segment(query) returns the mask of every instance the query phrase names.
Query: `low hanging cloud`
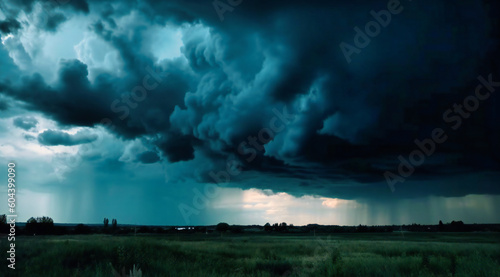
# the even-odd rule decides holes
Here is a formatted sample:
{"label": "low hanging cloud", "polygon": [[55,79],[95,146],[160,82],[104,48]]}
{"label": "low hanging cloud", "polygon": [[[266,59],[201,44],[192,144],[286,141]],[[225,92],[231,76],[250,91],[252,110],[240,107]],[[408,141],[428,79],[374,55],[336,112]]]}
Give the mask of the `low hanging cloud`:
{"label": "low hanging cloud", "polygon": [[54,130],[47,130],[38,135],[38,142],[43,145],[50,146],[55,146],[59,145],[66,146],[72,146],[82,144],[90,143],[98,139],[97,135],[85,130],[81,130],[74,134],[70,134],[62,131]]}
{"label": "low hanging cloud", "polygon": [[14,126],[18,127],[27,131],[33,129],[37,126],[38,122],[39,121],[35,118],[30,116],[25,116],[23,117],[18,117],[13,120],[13,122]]}

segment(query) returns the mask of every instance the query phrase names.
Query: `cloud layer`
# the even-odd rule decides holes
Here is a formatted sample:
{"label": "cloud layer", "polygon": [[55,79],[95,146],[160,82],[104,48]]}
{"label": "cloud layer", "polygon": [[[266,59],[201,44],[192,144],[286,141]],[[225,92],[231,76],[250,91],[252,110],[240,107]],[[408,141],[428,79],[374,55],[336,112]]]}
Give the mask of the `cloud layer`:
{"label": "cloud layer", "polygon": [[[0,7],[6,18],[0,22],[3,44],[10,57],[0,56],[3,61],[12,62],[25,73],[0,79],[0,92],[3,97],[20,101],[25,109],[41,112],[64,128],[103,126],[119,138],[128,141],[140,140],[144,149],[130,152],[136,156],[128,160],[145,164],[164,163],[167,171],[203,182],[217,182],[210,174],[242,169],[244,174],[230,174],[234,185],[267,188],[300,194],[311,193],[324,194],[338,198],[356,198],[388,193],[383,172],[398,170],[400,154],[406,157],[416,148],[415,141],[432,137],[433,128],[444,128],[448,137],[413,175],[416,184],[430,180],[438,186],[411,184],[401,188],[401,197],[432,194],[445,195],[498,192],[485,172],[498,172],[500,127],[497,122],[500,101],[494,94],[455,129],[443,119],[443,113],[464,101],[480,83],[478,76],[500,80],[498,44],[498,27],[493,24],[499,15],[484,7],[482,1],[469,0],[458,3],[438,3],[434,1],[401,2],[402,13],[392,16],[391,21],[360,53],[352,55],[350,64],[339,46],[343,42],[355,45],[357,27],[364,29],[367,23],[375,20],[372,13],[387,9],[387,1],[357,1],[350,3],[337,3],[330,1],[272,3],[268,1],[245,2],[225,12],[223,19],[211,3],[195,1],[73,1],[66,2],[8,1]],[[73,46],[79,57],[60,56],[57,64],[49,62],[50,45],[41,44],[36,47],[36,37],[55,37],[66,28],[81,28],[85,31],[78,46]],[[70,134],[60,130],[47,130],[37,136],[41,145],[76,145],[88,143],[98,139],[91,133]],[[457,172],[480,173],[476,184],[464,183],[456,187],[452,180]],[[18,117],[13,124],[29,131],[37,122]],[[169,46],[181,41],[179,53],[157,47],[161,36]],[[0,110],[8,108],[0,98]]]}

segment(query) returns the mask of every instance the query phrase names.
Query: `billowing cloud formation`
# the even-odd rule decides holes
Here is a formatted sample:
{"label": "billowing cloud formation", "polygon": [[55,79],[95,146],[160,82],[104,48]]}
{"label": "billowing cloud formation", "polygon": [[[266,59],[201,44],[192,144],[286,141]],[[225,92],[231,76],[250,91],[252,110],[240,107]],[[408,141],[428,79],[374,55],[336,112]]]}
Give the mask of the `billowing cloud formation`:
{"label": "billowing cloud formation", "polygon": [[62,131],[47,130],[38,135],[38,140],[41,144],[49,146],[61,145],[66,146],[70,146],[88,143],[95,141],[97,139],[97,135],[91,133],[83,130],[78,132],[74,134],[70,134]]}
{"label": "billowing cloud formation", "polygon": [[[62,125],[91,127],[101,125],[125,140],[144,139],[149,149],[135,159],[144,163],[162,161],[197,168],[193,177],[201,181],[217,182],[209,173],[241,168],[248,173],[232,177],[233,181],[242,181],[257,171],[263,179],[269,176],[318,183],[310,186],[298,186],[303,189],[326,183],[345,183],[347,187],[332,186],[328,193],[347,197],[366,196],[355,191],[358,184],[378,184],[384,180],[383,173],[387,170],[397,171],[399,154],[408,156],[416,147],[414,141],[431,137],[433,128],[446,128],[447,142],[436,147],[436,153],[414,173],[417,177],[439,179],[460,169],[498,171],[500,129],[494,118],[498,118],[498,97],[484,100],[472,115],[456,117],[463,102],[479,84],[478,75],[499,81],[498,26],[492,25],[499,17],[485,8],[480,0],[469,0],[458,3],[444,3],[432,1],[399,3],[400,13],[392,15],[386,27],[380,27],[380,34],[369,38],[369,43],[350,56],[350,64],[339,45],[345,43],[356,46],[361,36],[355,27],[365,32],[367,23],[377,20],[370,11],[376,13],[387,8],[387,1],[358,1],[354,3],[289,1],[277,3],[266,1],[245,2],[224,13],[224,22],[211,3],[195,1],[115,1],[104,3],[96,1],[72,1],[60,6],[44,6],[50,17],[37,16],[46,32],[57,32],[62,22],[71,23],[76,14],[89,14],[85,21],[94,41],[109,48],[109,52],[99,54],[101,66],[91,66],[75,58],[60,59],[55,80],[50,80],[35,72],[18,80],[0,81],[0,92],[6,96],[23,102],[30,109],[42,112]],[[180,55],[162,59],[155,43],[166,27],[178,30],[182,43]],[[66,133],[47,131],[39,136],[39,142],[49,145],[77,143]],[[14,37],[5,41],[11,45],[10,57],[29,60],[24,43]],[[17,16],[16,7],[22,6],[35,13],[35,0],[7,4],[10,16]],[[444,187],[426,187],[424,194],[445,193]],[[84,39],[80,45],[88,52],[99,51]],[[449,108],[453,113],[444,120],[443,115]],[[491,185],[487,179],[483,183],[484,191]],[[279,185],[281,190],[294,190],[286,185]],[[380,186],[372,185],[368,191],[380,190]],[[166,41],[173,43],[176,38],[172,35]],[[228,166],[227,160],[237,161]]]}
{"label": "billowing cloud formation", "polygon": [[18,127],[27,131],[36,127],[38,123],[38,121],[33,117],[28,116],[26,117],[18,117],[13,120],[13,122],[14,126]]}

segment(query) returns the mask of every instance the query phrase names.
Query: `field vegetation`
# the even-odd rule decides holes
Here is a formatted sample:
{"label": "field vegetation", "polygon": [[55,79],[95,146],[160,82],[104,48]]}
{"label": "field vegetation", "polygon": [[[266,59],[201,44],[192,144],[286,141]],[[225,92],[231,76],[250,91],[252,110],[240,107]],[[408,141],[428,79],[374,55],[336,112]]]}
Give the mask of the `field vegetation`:
{"label": "field vegetation", "polygon": [[[376,234],[336,234],[332,235],[238,234],[231,233],[156,235],[109,235],[103,234],[52,236],[21,236],[16,239],[16,270],[7,269],[7,262],[0,270],[0,276],[25,276],[38,277],[59,276],[63,277],[80,276],[257,276],[499,276],[500,268],[500,237],[498,233],[395,233]],[[7,253],[7,239],[1,239],[1,253]]]}

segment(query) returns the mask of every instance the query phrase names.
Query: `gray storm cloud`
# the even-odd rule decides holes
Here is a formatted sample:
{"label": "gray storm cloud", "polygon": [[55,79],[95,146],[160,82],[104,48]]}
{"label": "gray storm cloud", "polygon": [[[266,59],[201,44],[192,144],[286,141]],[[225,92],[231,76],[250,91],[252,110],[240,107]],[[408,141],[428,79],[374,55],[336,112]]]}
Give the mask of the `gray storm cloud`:
{"label": "gray storm cloud", "polygon": [[27,131],[28,130],[35,128],[37,126],[38,122],[36,119],[37,118],[26,116],[28,117],[18,117],[13,120],[13,124],[17,127],[18,127]]}
{"label": "gray storm cloud", "polygon": [[51,130],[47,130],[38,135],[38,140],[40,144],[45,145],[52,146],[61,145],[66,146],[70,146],[88,143],[95,141],[97,139],[97,135],[93,134],[88,131],[80,131],[74,134],[70,134],[60,131]]}
{"label": "gray storm cloud", "polygon": [[[46,80],[38,74],[23,76],[21,80],[0,81],[0,93],[17,100],[66,126],[105,126],[119,137],[126,139],[145,138],[150,148],[135,159],[147,164],[163,161],[171,163],[191,161],[190,166],[207,169],[197,172],[195,178],[210,182],[207,171],[224,169],[227,158],[237,158],[244,170],[279,176],[293,176],[286,167],[295,166],[304,170],[301,178],[315,176],[329,180],[352,180],[361,183],[379,182],[386,166],[395,166],[396,156],[407,152],[413,145],[413,140],[427,135],[431,126],[442,124],[441,114],[450,105],[470,92],[478,75],[498,71],[498,55],[482,2],[470,0],[457,3],[417,2],[400,2],[404,8],[361,53],[353,56],[349,64],[338,45],[343,42],[354,44],[356,25],[362,28],[373,19],[369,11],[386,9],[387,2],[333,3],[329,1],[272,3],[261,1],[245,2],[221,20],[211,4],[192,1],[143,1],[137,2],[115,1],[106,4],[95,1],[70,1],[67,6],[47,7],[49,11],[40,27],[47,32],[57,32],[57,27],[78,14],[89,14],[88,29],[118,51],[123,71],[122,77],[102,69],[93,82],[89,81],[89,66],[78,60],[60,60],[57,81]],[[177,27],[182,36],[181,57],[160,60],[149,50],[145,36],[149,27],[166,25]],[[277,113],[286,109],[295,119],[254,147],[257,157],[248,163],[250,152],[241,155],[240,145],[268,127]],[[87,142],[89,138],[47,131],[39,136],[40,143],[47,145],[72,145]],[[461,136],[478,127],[465,127],[459,133],[450,136],[450,143],[442,146],[439,151],[467,154],[468,138]],[[36,15],[34,0],[20,3],[5,2],[10,15],[17,16],[16,9],[22,6]],[[0,27],[7,32],[22,32],[26,26],[3,22]],[[498,125],[488,121],[479,130],[498,137]],[[480,113],[497,115],[498,101],[489,103]],[[498,149],[473,148],[477,153],[487,155],[498,154]],[[22,58],[22,48],[12,44],[12,54]],[[149,78],[151,89],[145,89],[145,75]],[[145,97],[136,96],[142,85]],[[420,173],[440,177],[436,173],[424,171]],[[481,162],[474,162],[466,166],[481,166]],[[212,166],[200,166],[208,160]],[[454,167],[453,162],[442,166]]]}

